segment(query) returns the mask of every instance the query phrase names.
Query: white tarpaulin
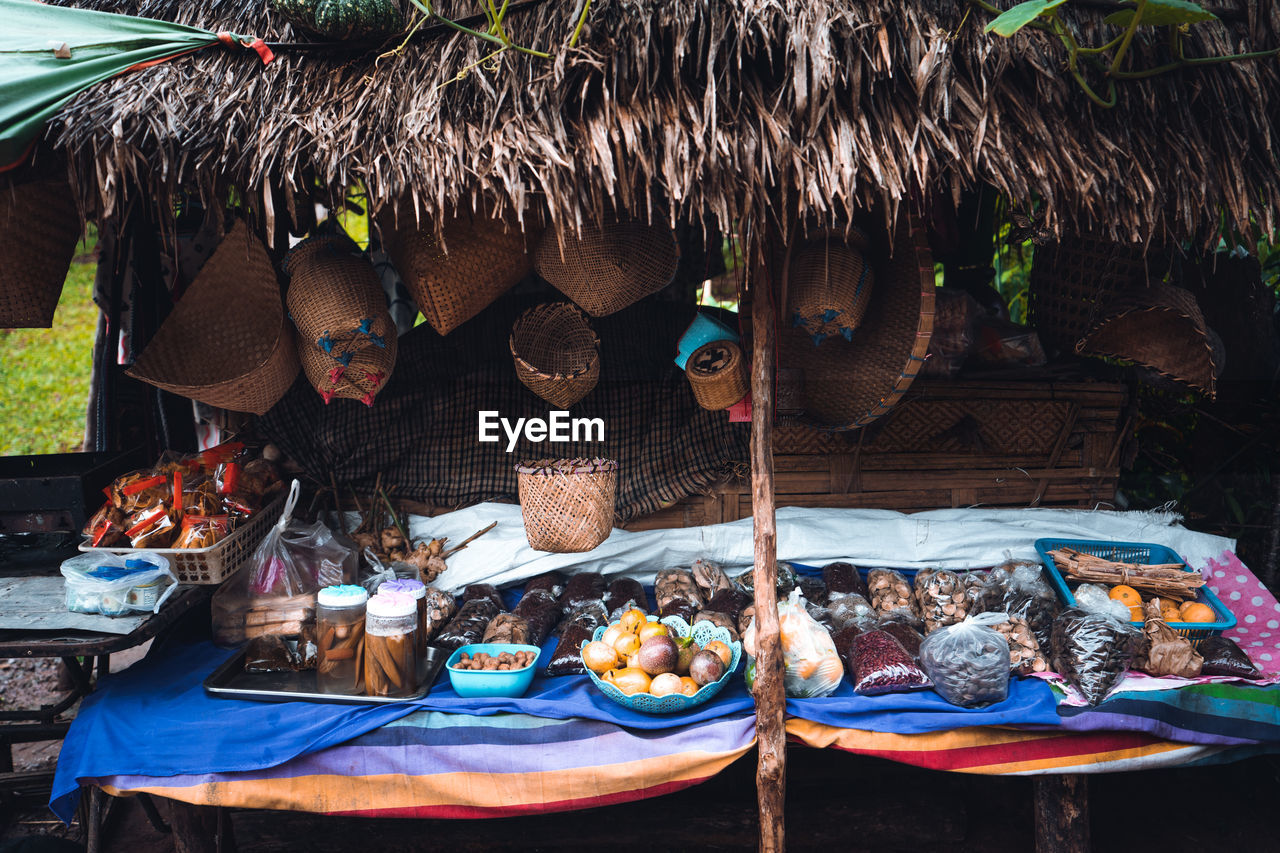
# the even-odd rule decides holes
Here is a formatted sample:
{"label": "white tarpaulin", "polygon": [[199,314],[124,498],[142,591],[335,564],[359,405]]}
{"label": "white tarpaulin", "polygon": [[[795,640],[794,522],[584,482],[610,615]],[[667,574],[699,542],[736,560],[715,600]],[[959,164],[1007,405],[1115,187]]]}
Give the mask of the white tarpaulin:
{"label": "white tarpaulin", "polygon": [[[1034,540],[1047,537],[1154,543],[1171,547],[1196,569],[1235,545],[1234,540],[1184,529],[1177,514],[1165,512],[1128,512],[1051,509],[946,509],[907,514],[887,510],[787,508],[777,510],[777,552],[780,560],[821,565],[843,559],[863,566],[970,568],[990,567],[1010,557],[1035,560]],[[432,518],[412,516],[410,530],[413,539],[446,536],[455,544],[496,520],[497,527],[448,559],[449,568],[436,583],[454,592],[471,583],[490,582],[502,587],[549,570],[591,570],[609,575],[624,573],[650,583],[656,570],[688,566],[699,557],[716,561],[729,568],[745,569],[752,564],[752,522],[749,518],[727,524],[630,532],[617,529],[595,550],[581,554],[549,554],[528,547],[519,505],[487,503]]]}

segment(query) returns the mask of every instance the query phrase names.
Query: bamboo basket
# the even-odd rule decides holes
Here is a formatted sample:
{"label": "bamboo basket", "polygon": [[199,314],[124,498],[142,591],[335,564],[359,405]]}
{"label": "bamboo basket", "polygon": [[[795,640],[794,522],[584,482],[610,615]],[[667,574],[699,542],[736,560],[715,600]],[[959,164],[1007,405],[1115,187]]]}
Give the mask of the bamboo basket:
{"label": "bamboo basket", "polygon": [[251,234],[243,221],[237,221],[204,265],[127,374],[167,391],[228,410],[264,414],[286,393],[300,370],[292,326],[282,306],[279,284],[270,258],[261,241]]}
{"label": "bamboo basket", "polygon": [[379,278],[370,261],[345,234],[311,237],[292,249],[283,264],[290,280],[287,298],[288,309],[299,331],[299,357],[309,381],[327,403],[335,396],[362,400],[368,406],[390,376],[395,365],[397,335]]}
{"label": "bamboo basket", "polygon": [[1149,287],[1133,289],[1106,299],[1097,310],[1098,318],[1076,346],[1076,352],[1082,355],[1112,357],[1135,362],[1184,384],[1212,398],[1216,392],[1216,376],[1220,370],[1202,313],[1193,294],[1186,290],[1161,283],[1152,283]]}
{"label": "bamboo basket", "polygon": [[1029,324],[1037,331],[1046,347],[1068,353],[1075,352],[1078,344],[1099,318],[1099,306],[1114,295],[1146,282],[1146,270],[1142,246],[1114,243],[1077,235],[1070,240],[1035,249],[1028,291]]}
{"label": "bamboo basket", "polygon": [[0,189],[0,328],[50,328],[80,233],[80,221],[70,187],[64,179],[45,179],[18,184],[7,185]]}
{"label": "bamboo basket", "polygon": [[750,389],[750,379],[747,361],[739,345],[731,341],[724,340],[707,343],[695,350],[686,363],[686,374],[696,400],[701,407],[713,411],[727,409],[745,397]]}
{"label": "bamboo basket", "polygon": [[566,409],[581,400],[596,386],[600,376],[599,340],[582,311],[568,303],[549,303],[526,310],[514,324],[508,343],[520,382],[547,402],[561,409]]}
{"label": "bamboo basket", "polygon": [[431,223],[416,224],[412,208],[404,200],[397,206],[386,209],[377,217],[386,250],[426,320],[439,333],[444,336],[473,317],[529,274],[532,268],[526,236],[517,224],[491,217],[486,210],[479,213],[462,212],[442,224],[440,239]]}
{"label": "bamboo basket", "polygon": [[864,255],[866,235],[857,229],[856,235],[847,242],[836,234],[829,234],[822,239],[801,247],[794,254],[790,262],[787,314],[793,326],[803,329],[817,345],[829,337],[840,337],[849,342],[865,317],[874,287],[875,275]]}
{"label": "bamboo basket", "polygon": [[617,462],[609,459],[545,459],[517,465],[519,498],[528,541],[532,549],[557,553],[577,553],[591,550],[607,539],[612,529],[617,485]]}
{"label": "bamboo basket", "polygon": [[614,313],[665,287],[674,280],[679,260],[678,245],[670,228],[638,222],[626,222],[584,227],[579,235],[561,234],[549,229],[542,235],[534,254],[534,270],[592,316],[599,317]]}

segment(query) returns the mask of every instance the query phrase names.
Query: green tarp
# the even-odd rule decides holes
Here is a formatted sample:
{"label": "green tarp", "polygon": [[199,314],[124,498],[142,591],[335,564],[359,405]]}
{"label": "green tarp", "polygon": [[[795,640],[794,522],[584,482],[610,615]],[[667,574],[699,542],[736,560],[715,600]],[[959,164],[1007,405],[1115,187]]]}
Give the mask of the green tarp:
{"label": "green tarp", "polygon": [[[88,87],[142,64],[154,63],[220,42],[218,34],[192,27],[150,19],[46,5],[27,0],[0,0],[0,171],[19,164],[47,121],[68,99]],[[233,37],[238,43],[249,45],[249,39]]]}

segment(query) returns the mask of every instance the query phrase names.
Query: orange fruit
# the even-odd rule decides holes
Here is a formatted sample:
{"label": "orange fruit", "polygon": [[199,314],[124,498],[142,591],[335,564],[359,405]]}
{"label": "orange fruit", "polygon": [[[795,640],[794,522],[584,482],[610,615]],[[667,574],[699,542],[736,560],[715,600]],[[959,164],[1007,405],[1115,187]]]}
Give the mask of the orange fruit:
{"label": "orange fruit", "polygon": [[1217,621],[1216,613],[1207,605],[1197,602],[1185,602],[1180,611],[1180,621],[1191,623],[1211,623]]}
{"label": "orange fruit", "polygon": [[632,633],[637,633],[646,622],[646,615],[643,610],[636,608],[631,608],[622,614],[617,624],[621,626],[623,630]]}
{"label": "orange fruit", "polygon": [[1141,606],[1142,602],[1140,594],[1133,587],[1125,585],[1117,585],[1110,590],[1109,597],[1114,600],[1119,600],[1127,606],[1131,608]]}
{"label": "orange fruit", "polygon": [[1145,622],[1145,616],[1144,609],[1140,606],[1129,606],[1130,616],[1130,621],[1135,622]]}
{"label": "orange fruit", "polygon": [[670,636],[670,630],[666,625],[659,622],[647,622],[640,627],[638,636],[641,643],[655,636]]}
{"label": "orange fruit", "polygon": [[714,652],[720,657],[726,668],[730,666],[732,659],[732,651],[730,647],[722,641],[716,640],[707,644],[706,649]]}
{"label": "orange fruit", "polygon": [[614,641],[613,646],[616,652],[622,657],[628,657],[638,652],[641,642],[640,638],[637,635],[629,633],[624,633]]}
{"label": "orange fruit", "polygon": [[681,684],[681,693],[688,696],[694,695],[701,687],[690,676],[683,676],[680,678]]}

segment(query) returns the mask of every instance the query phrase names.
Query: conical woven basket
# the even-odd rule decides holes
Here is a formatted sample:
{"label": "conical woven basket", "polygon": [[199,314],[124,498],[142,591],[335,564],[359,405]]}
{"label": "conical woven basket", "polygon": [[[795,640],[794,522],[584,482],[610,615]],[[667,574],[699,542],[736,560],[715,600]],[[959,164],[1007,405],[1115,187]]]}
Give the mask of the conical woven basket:
{"label": "conical woven basket", "polygon": [[1060,242],[1036,248],[1029,278],[1028,303],[1030,325],[1035,328],[1047,348],[1066,353],[1075,352],[1080,341],[1099,319],[1099,307],[1113,296],[1145,283],[1147,275],[1143,246],[1134,244],[1120,244],[1078,235]]}
{"label": "conical woven basket", "polygon": [[859,245],[865,245],[865,235],[860,233],[848,242],[834,233],[799,248],[792,256],[789,272],[788,301],[786,316],[791,324],[806,331],[817,345],[828,337],[841,337],[850,342],[863,320],[871,300],[875,276]]}
{"label": "conical woven basket", "polygon": [[678,245],[670,228],[639,222],[583,227],[581,234],[565,233],[562,241],[556,232],[549,229],[542,235],[534,254],[534,267],[539,275],[593,316],[598,317],[614,313],[669,285],[676,275],[679,258]]}
{"label": "conical woven basket", "polygon": [[416,222],[412,207],[403,201],[398,207],[389,206],[377,217],[385,248],[427,322],[440,334],[445,335],[473,317],[529,274],[531,267],[527,238],[517,223],[492,218],[485,213],[463,212],[443,223],[443,246],[438,238],[433,223]]}
{"label": "conical woven basket", "polygon": [[286,304],[299,332],[299,357],[310,382],[327,401],[335,396],[359,399],[371,405],[373,397],[395,368],[396,329],[387,308],[384,290],[370,261],[347,236],[341,234],[312,237],[292,249],[285,261],[285,272],[291,277]]}
{"label": "conical woven basket", "polygon": [[127,374],[170,392],[225,409],[263,415],[284,395],[298,374],[299,364],[292,327],[282,305],[279,284],[270,258],[260,240],[249,232],[244,222],[238,220],[204,265]]}
{"label": "conical woven basket", "polygon": [[1077,345],[1075,350],[1082,355],[1112,357],[1134,362],[1187,385],[1211,397],[1216,393],[1216,377],[1219,367],[1203,316],[1193,294],[1184,289],[1157,282],[1145,287],[1136,287],[1106,299],[1097,307],[1098,318]]}
{"label": "conical woven basket", "polygon": [[578,402],[594,388],[600,377],[599,340],[582,311],[568,303],[549,303],[526,310],[514,324],[509,343],[517,375],[522,383],[541,398],[559,408],[564,409]]}
{"label": "conical woven basket", "polygon": [[686,375],[690,383],[695,399],[702,408],[715,411],[729,408],[747,395],[750,389],[749,365],[739,345],[733,341],[724,340],[706,343],[692,353],[686,364]]}
{"label": "conical woven basket", "polygon": [[866,256],[877,271],[877,282],[858,332],[848,341],[842,337],[830,338],[817,347],[803,328],[785,327],[779,330],[779,367],[803,369],[804,423],[818,428],[844,430],[863,427],[891,410],[909,388],[923,364],[932,330],[936,281],[924,226],[904,205],[894,230],[891,244],[887,229],[870,233]]}
{"label": "conical woven basket", "polygon": [[64,179],[48,179],[0,186],[0,328],[51,328],[61,292],[80,234],[80,221],[70,187]]}
{"label": "conical woven basket", "polygon": [[528,541],[532,549],[557,553],[576,553],[591,550],[609,537],[613,524],[617,485],[617,462],[605,459],[546,459],[517,465],[519,498]]}

